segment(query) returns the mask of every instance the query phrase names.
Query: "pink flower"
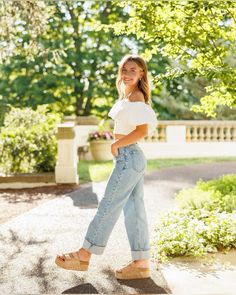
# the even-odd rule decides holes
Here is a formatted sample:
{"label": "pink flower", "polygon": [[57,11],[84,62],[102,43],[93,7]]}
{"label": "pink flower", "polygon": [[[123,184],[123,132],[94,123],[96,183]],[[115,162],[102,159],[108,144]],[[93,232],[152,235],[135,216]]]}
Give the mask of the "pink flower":
{"label": "pink flower", "polygon": [[101,139],[105,140],[109,140],[113,139],[113,133],[109,131],[94,131],[96,132],[89,133],[89,141],[93,140],[97,140]]}

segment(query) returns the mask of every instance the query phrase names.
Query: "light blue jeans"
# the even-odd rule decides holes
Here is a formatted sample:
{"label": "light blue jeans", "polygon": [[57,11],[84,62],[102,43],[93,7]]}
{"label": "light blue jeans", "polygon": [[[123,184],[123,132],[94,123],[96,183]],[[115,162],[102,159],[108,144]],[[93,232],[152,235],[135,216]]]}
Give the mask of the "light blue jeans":
{"label": "light blue jeans", "polygon": [[127,146],[118,148],[118,155],[113,158],[114,167],[108,179],[104,195],[99,204],[96,214],[90,223],[88,227],[82,247],[94,254],[100,255],[103,253],[113,228],[119,217],[123,208],[123,210],[126,230],[131,250],[131,255],[133,260],[144,259],[150,259],[150,243],[148,226],[146,212],[144,202],[144,188],[143,190],[144,173],[147,163],[145,156],[138,143],[134,143]]}

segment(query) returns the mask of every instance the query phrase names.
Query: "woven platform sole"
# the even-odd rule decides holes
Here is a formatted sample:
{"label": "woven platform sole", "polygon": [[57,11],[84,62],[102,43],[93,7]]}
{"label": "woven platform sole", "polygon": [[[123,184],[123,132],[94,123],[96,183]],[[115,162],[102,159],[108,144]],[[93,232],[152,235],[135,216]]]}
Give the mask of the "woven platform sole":
{"label": "woven platform sole", "polygon": [[88,270],[89,262],[81,261],[78,259],[73,259],[73,258],[69,260],[64,260],[58,257],[56,257],[55,262],[59,267],[70,270],[85,271],[87,271]]}
{"label": "woven platform sole", "polygon": [[149,268],[134,267],[130,266],[121,271],[115,271],[115,277],[118,279],[143,279],[151,277],[151,273]]}

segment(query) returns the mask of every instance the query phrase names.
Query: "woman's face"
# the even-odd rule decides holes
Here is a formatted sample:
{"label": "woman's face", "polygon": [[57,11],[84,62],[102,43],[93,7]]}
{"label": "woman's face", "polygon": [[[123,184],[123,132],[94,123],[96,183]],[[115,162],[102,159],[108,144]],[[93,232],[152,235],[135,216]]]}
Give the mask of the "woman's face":
{"label": "woman's face", "polygon": [[121,71],[121,77],[124,84],[128,86],[136,85],[141,77],[143,76],[143,71],[136,63],[132,61],[129,61],[125,63]]}

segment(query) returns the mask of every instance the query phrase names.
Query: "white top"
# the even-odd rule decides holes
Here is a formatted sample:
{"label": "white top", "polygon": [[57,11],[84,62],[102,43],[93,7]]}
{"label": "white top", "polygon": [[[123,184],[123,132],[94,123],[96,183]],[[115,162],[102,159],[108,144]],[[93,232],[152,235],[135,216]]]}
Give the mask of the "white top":
{"label": "white top", "polygon": [[152,107],[144,102],[137,101],[133,103],[126,98],[117,101],[113,106],[107,115],[115,121],[113,133],[118,134],[124,134],[126,135],[132,131],[135,130],[137,125],[148,124],[148,136],[152,135],[157,126],[157,120],[156,115]]}

